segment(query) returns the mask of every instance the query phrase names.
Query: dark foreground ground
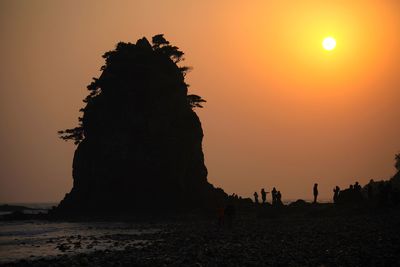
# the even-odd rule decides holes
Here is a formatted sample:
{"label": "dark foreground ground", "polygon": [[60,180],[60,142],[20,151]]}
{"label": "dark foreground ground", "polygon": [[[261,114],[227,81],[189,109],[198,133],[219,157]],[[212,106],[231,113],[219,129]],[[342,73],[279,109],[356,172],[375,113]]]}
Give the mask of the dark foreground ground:
{"label": "dark foreground ground", "polygon": [[[119,235],[115,237],[115,242],[128,244],[120,251],[109,250],[97,251],[90,253],[28,261],[24,260],[3,265],[7,266],[400,266],[400,214],[399,210],[390,209],[386,210],[361,212],[349,210],[342,212],[333,210],[315,209],[311,207],[301,212],[275,212],[267,209],[238,214],[232,228],[226,227],[218,228],[215,220],[209,219],[188,219],[173,223],[169,222],[154,224],[151,226],[162,231],[139,236],[133,235]],[[133,245],[136,239],[148,241],[137,246]]]}

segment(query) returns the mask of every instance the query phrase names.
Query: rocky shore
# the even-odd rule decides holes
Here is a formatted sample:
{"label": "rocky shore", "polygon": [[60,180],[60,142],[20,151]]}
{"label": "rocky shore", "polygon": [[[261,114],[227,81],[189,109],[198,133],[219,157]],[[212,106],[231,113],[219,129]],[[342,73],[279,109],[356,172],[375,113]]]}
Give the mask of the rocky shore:
{"label": "rocky shore", "polygon": [[[381,211],[325,213],[320,211],[316,212],[305,212],[300,215],[296,213],[269,213],[265,210],[261,216],[255,212],[239,213],[233,224],[232,228],[225,226],[219,227],[214,219],[188,219],[177,222],[171,222],[144,224],[148,227],[159,230],[141,235],[132,235],[124,234],[107,237],[121,248],[117,250],[112,249],[98,250],[92,252],[20,261],[5,264],[1,266],[400,266],[400,213],[398,209],[390,209]],[[78,242],[76,238],[69,238],[71,244],[66,241],[63,248],[73,250]]]}

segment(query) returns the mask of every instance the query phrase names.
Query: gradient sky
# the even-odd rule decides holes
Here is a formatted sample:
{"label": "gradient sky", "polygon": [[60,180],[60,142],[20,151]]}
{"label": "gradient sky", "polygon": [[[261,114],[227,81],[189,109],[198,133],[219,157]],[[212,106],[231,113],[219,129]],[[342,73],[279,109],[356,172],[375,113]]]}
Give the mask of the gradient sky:
{"label": "gradient sky", "polygon": [[[205,136],[203,145],[210,182],[225,189],[229,193],[251,196],[254,191],[264,187],[269,191],[273,185],[280,189],[284,199],[311,198],[313,182],[318,182],[321,198],[331,198],[333,186],[338,185],[343,188],[356,181],[364,184],[371,179],[388,179],[394,174],[394,154],[400,151],[400,6],[399,1],[242,1],[226,0],[180,1],[176,0],[130,1],[44,1],[0,0],[0,202],[36,202],[59,201],[72,187],[72,158],[75,147],[72,142],[63,142],[57,138],[57,130],[75,127],[87,86],[103,64],[102,54],[114,48],[118,41],[133,42],[144,36],[150,38],[157,33],[164,33],[166,38],[186,53],[184,64],[195,68],[187,77],[191,92],[200,95],[208,101],[203,109],[196,109],[202,121]],[[329,52],[322,49],[321,40],[328,35],[336,37],[337,45],[335,50]]]}

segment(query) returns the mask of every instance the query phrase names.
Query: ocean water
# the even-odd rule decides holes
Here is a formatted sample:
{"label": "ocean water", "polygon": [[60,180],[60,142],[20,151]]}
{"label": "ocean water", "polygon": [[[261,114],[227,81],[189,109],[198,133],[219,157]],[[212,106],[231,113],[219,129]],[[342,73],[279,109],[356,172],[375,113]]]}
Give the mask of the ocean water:
{"label": "ocean water", "polygon": [[[21,206],[26,207],[31,209],[23,210],[23,213],[30,214],[34,214],[45,213],[53,207],[58,205],[58,203],[51,202],[47,202],[45,203],[0,203],[0,207],[2,205],[7,205],[5,204],[16,206]],[[13,212],[7,211],[0,211],[0,216],[12,213]]]}
{"label": "ocean water", "polygon": [[56,256],[58,255],[84,253],[99,250],[120,250],[124,249],[128,246],[144,246],[148,245],[150,241],[140,237],[147,233],[156,233],[158,229],[144,229],[130,223],[90,222],[84,223],[62,222],[32,221],[12,221],[8,222],[0,222],[0,263],[10,262],[22,259],[31,259]]}

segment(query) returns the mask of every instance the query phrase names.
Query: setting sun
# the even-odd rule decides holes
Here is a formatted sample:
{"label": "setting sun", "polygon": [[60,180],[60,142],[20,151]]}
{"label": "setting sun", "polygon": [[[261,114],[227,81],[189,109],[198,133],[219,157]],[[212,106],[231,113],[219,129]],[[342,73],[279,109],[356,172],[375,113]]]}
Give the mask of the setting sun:
{"label": "setting sun", "polygon": [[336,40],[332,37],[327,37],[323,40],[322,45],[324,49],[329,51],[334,49],[336,46]]}

